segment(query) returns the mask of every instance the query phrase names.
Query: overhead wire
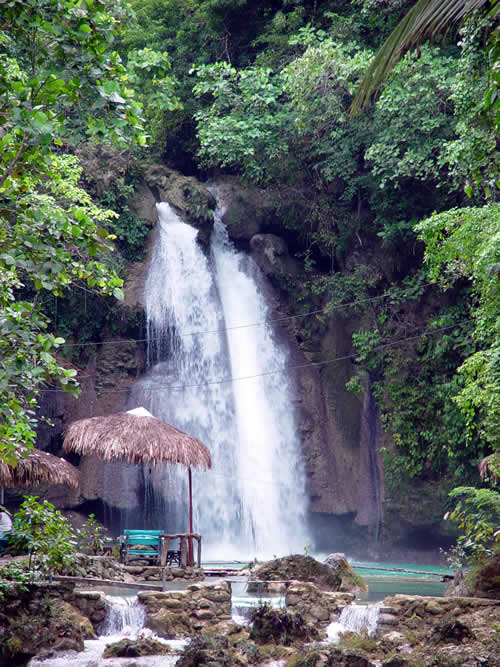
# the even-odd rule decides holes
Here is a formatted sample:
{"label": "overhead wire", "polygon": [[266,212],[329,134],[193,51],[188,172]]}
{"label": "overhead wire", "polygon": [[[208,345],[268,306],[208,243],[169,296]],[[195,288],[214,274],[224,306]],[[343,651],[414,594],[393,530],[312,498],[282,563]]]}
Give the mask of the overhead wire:
{"label": "overhead wire", "polygon": [[[189,383],[181,385],[176,385],[156,383],[149,386],[141,385],[141,389],[151,393],[167,388],[170,390],[177,390],[181,391],[190,388],[198,388],[221,384],[225,384],[238,381],[252,379],[274,375],[281,373],[313,367],[325,366],[333,363],[350,359],[354,359],[359,356],[359,352],[355,352],[326,360],[323,360],[291,365],[286,365],[281,368],[251,375],[210,380],[199,383]],[[474,321],[473,317],[448,326],[434,329],[427,329],[421,333],[387,342],[372,348],[369,352],[374,353],[390,347],[426,336],[444,332]],[[126,393],[130,391],[130,385],[122,389],[115,388],[108,390],[102,389],[98,394],[111,394]],[[63,391],[62,389],[45,389],[44,392],[54,392]]]}
{"label": "overhead wire", "polygon": [[[399,297],[414,292],[414,289],[404,288],[400,288],[391,292],[386,292],[380,295],[333,306],[326,306],[320,309],[309,311],[305,313],[301,313],[262,320],[256,322],[238,325],[223,327],[211,330],[187,332],[176,332],[176,337],[199,336],[213,334],[271,324],[279,323],[291,320],[322,314],[329,314],[335,311],[392,297]],[[152,342],[163,339],[164,335],[155,337],[116,339],[107,339],[99,341],[92,341],[81,343],[64,343],[60,347],[78,347],[95,346],[105,344],[123,344]],[[419,287],[424,288],[434,285],[436,283],[428,282]]]}

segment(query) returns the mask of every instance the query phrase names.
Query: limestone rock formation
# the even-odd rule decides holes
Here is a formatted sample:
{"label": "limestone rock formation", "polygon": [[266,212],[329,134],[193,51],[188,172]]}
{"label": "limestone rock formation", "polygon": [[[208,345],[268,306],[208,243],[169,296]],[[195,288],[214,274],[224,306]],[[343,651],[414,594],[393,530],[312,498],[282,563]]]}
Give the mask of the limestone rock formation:
{"label": "limestone rock formation", "polygon": [[171,648],[167,645],[152,638],[145,637],[141,637],[135,640],[125,638],[117,642],[107,645],[103,655],[104,658],[110,658],[119,657],[130,658],[153,655],[165,655],[171,652]]}
{"label": "limestone rock formation", "polygon": [[181,591],[155,592],[139,592],[139,599],[146,608],[146,626],[162,637],[167,638],[182,637],[189,634],[207,631],[216,631],[225,625],[231,618],[231,593],[227,583],[222,581],[214,584],[201,583],[197,584],[192,584],[185,590]]}
{"label": "limestone rock formation", "polygon": [[344,553],[330,553],[324,562],[341,581],[340,588],[341,591],[368,591],[368,586],[361,576],[354,572]]}
{"label": "limestone rock formation", "polygon": [[289,256],[286,242],[279,236],[272,234],[256,234],[250,238],[251,255],[261,270],[266,276],[271,277],[281,276],[297,278],[300,271],[300,267],[298,262]]}
{"label": "limestone rock formation", "polygon": [[249,584],[250,591],[252,581],[280,581],[293,580],[311,582],[321,590],[332,591],[367,590],[366,585],[362,578],[354,573],[345,559],[339,559],[336,567],[321,563],[310,556],[300,555],[294,555],[272,560],[252,569]]}
{"label": "limestone rock formation", "polygon": [[275,205],[272,198],[265,190],[252,186],[242,185],[238,178],[225,177],[218,182],[218,193],[222,203],[223,212],[222,219],[228,230],[230,237],[238,244],[248,246],[250,239],[255,235],[260,233],[271,222],[275,212]]}
{"label": "limestone rock formation", "polygon": [[338,614],[345,605],[351,603],[355,597],[354,593],[337,591],[326,591],[321,589],[311,582],[294,581],[287,589],[286,594],[286,608],[299,612],[306,622],[315,626],[325,628],[331,621],[334,614]]}
{"label": "limestone rock formation", "polygon": [[144,178],[145,183],[150,189],[158,201],[165,201],[171,204],[181,215],[184,219],[199,230],[198,239],[202,245],[207,245],[213,225],[213,210],[215,206],[215,199],[208,189],[195,178],[183,176],[178,172],[161,165],[153,165],[146,172]]}

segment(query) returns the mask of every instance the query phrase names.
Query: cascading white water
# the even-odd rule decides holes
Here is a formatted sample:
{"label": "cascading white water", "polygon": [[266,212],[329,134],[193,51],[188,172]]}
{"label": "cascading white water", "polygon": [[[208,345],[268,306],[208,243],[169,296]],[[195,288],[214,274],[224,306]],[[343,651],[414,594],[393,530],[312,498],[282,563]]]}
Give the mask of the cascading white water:
{"label": "cascading white water", "polygon": [[[197,232],[179,218],[167,203],[158,204],[159,234],[146,281],[145,294],[149,338],[148,351],[150,370],[132,389],[129,407],[143,406],[159,418],[202,440],[212,452],[213,470],[194,475],[195,530],[203,535],[205,556],[216,558],[251,558],[302,551],[308,541],[305,523],[306,497],[304,476],[292,405],[292,398],[284,369],[287,357],[286,350],[277,340],[269,323],[270,312],[258,283],[263,279],[252,260],[231,245],[218,211],[208,259],[196,241]],[[187,530],[185,471],[165,466],[145,471],[153,489],[146,501],[156,503],[156,512],[167,512],[168,530]]]}
{"label": "cascading white water", "polygon": [[102,628],[101,635],[107,636],[114,635],[121,635],[131,637],[136,637],[144,627],[145,617],[145,610],[142,604],[138,600],[137,596],[128,596],[124,597],[113,595],[115,596],[106,596],[107,612]]}
{"label": "cascading white water", "polygon": [[[173,667],[178,660],[178,651],[182,650],[188,642],[187,640],[165,640],[155,635],[148,629],[144,627],[145,612],[136,595],[124,596],[106,595],[107,614],[102,626],[101,633],[97,639],[85,640],[85,649],[81,652],[70,649],[47,651],[45,655],[34,658],[30,661],[28,667],[66,667],[70,665],[74,667],[103,667],[111,663],[114,667]],[[176,652],[169,655],[136,657],[132,658],[104,658],[103,654],[106,646],[120,641],[126,637],[133,640],[141,636],[149,637],[169,645]]]}
{"label": "cascading white water", "polygon": [[329,641],[335,643],[339,641],[340,634],[348,632],[359,633],[365,631],[369,637],[374,636],[377,631],[380,607],[376,604],[363,605],[351,604],[345,606],[342,611],[338,620],[330,624],[327,629]]}

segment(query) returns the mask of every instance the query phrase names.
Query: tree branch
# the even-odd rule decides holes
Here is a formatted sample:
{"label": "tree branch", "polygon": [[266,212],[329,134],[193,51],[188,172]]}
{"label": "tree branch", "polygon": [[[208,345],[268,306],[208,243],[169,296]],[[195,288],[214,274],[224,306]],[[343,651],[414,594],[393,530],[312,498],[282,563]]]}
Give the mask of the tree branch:
{"label": "tree branch", "polygon": [[27,134],[26,129],[23,133],[23,137],[20,146],[16,155],[10,165],[6,170],[4,174],[0,178],[0,187],[2,186],[6,179],[10,176],[14,169],[14,168],[19,160],[26,144]]}

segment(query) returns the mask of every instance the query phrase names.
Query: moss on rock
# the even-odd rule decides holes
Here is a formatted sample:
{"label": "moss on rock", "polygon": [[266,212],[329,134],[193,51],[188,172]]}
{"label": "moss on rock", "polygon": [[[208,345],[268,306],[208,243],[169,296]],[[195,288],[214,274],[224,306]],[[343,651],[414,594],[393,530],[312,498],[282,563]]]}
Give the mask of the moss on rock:
{"label": "moss on rock", "polygon": [[310,556],[300,555],[293,555],[273,560],[256,567],[252,572],[250,579],[249,590],[251,590],[251,580],[264,581],[283,581],[292,580],[312,582],[321,590],[336,591],[367,590],[367,586],[363,579],[353,571],[343,554],[340,555],[344,558],[339,559],[335,567],[331,565],[321,563]]}
{"label": "moss on rock", "polygon": [[104,658],[121,657],[138,657],[152,655],[164,655],[172,651],[170,647],[154,639],[145,637],[141,637],[135,640],[126,638],[107,646],[104,652]]}

